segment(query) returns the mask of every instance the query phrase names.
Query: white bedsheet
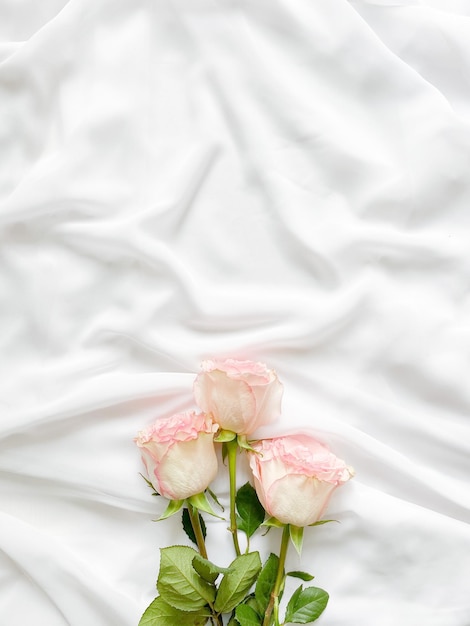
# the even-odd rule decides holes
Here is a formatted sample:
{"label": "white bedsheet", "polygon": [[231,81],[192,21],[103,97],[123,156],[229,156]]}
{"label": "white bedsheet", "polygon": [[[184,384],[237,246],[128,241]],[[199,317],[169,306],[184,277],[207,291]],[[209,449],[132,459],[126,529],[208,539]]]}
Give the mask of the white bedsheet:
{"label": "white bedsheet", "polygon": [[[260,436],[310,428],[357,470],[355,479],[336,493],[328,514],[342,522],[307,530],[302,565],[332,597],[319,625],[331,626],[470,626],[470,384],[470,4],[462,0],[363,0],[0,0],[0,622],[2,626],[134,626],[155,594],[159,547],[184,540],[178,521],[150,522],[163,510],[139,476],[142,462],[132,440],[138,430],[157,417],[193,407],[192,382],[203,357],[228,356],[260,360],[275,368],[285,385],[283,417]],[[218,561],[233,558],[225,523],[209,520],[209,555]],[[253,543],[267,555],[280,538],[274,533]],[[214,486],[225,503],[228,494],[222,474]],[[288,564],[300,566],[293,550]]]}

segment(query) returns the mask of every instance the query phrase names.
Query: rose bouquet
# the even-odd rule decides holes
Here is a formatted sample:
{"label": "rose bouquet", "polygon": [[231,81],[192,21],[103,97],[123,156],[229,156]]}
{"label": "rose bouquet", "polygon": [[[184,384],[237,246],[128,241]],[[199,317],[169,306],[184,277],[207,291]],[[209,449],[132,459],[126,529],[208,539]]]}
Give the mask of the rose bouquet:
{"label": "rose bouquet", "polygon": [[[310,436],[300,434],[253,441],[248,439],[260,426],[268,424],[280,415],[283,388],[275,372],[259,362],[229,360],[204,361],[194,383],[194,397],[201,412],[188,412],[161,419],[138,434],[136,439],[147,474],[145,479],[154,492],[170,501],[159,520],[165,519],[181,511],[184,530],[197,549],[184,545],[161,548],[157,587],[158,595],[142,615],[139,626],[203,626],[210,623],[214,626],[278,626],[289,623],[306,624],[315,621],[326,608],[328,593],[319,587],[300,585],[286,603],[284,619],[280,618],[280,604],[287,576],[298,578],[303,583],[314,579],[309,573],[300,571],[285,572],[285,564],[289,543],[301,554],[304,528],[329,522],[321,518],[335,489],[353,476],[353,471],[324,445]],[[230,499],[230,528],[235,557],[228,567],[223,567],[209,560],[205,543],[206,529],[203,514],[219,516],[213,508],[221,505],[210,487],[218,472],[217,445],[222,446],[222,458],[227,462]],[[279,556],[271,553],[263,564],[258,551],[250,551],[250,538],[261,526],[282,528]],[[237,488],[237,456],[247,454],[253,480]],[[238,532],[246,534],[246,549],[242,554]]]}

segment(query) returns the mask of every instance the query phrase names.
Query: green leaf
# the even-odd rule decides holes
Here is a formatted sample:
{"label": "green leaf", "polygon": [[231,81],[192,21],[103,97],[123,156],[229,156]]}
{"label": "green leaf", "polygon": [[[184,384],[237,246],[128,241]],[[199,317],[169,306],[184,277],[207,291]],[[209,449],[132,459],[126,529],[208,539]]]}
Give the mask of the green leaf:
{"label": "green leaf", "polygon": [[322,613],[326,607],[329,597],[328,593],[322,589],[314,587],[309,587],[303,590],[301,585],[293,594],[287,606],[286,611],[285,622],[300,624],[306,624],[316,620]]}
{"label": "green leaf", "polygon": [[317,526],[325,524],[332,522],[341,523],[337,520],[329,519],[327,520],[320,520],[309,525],[309,526],[314,527],[312,526]]}
{"label": "green leaf", "polygon": [[234,440],[237,436],[235,432],[229,430],[225,430],[221,429],[214,438],[214,442],[224,443],[227,442]]}
{"label": "green leaf", "polygon": [[192,561],[192,566],[201,577],[212,585],[220,574],[224,574],[229,572],[228,568],[219,567],[210,561],[197,554]]}
{"label": "green leaf", "polygon": [[220,613],[229,612],[239,604],[244,598],[254,582],[261,569],[261,560],[258,552],[253,552],[236,557],[229,567],[229,572],[223,576],[215,601],[214,609]]}
{"label": "green leaf", "polygon": [[[185,532],[191,541],[197,546],[197,542],[193,527],[190,518],[188,509],[184,507],[182,514],[182,522],[183,528]],[[201,524],[201,528],[204,539],[205,539],[207,534],[206,527],[205,523],[201,515],[198,512],[199,520]]]}
{"label": "green leaf", "polygon": [[288,618],[289,617],[291,608],[293,610],[303,590],[303,586],[301,584],[295,591],[292,595],[289,601],[286,610],[285,622],[290,621]]}
{"label": "green leaf", "polygon": [[240,604],[242,605],[237,606],[235,612],[236,618],[241,626],[260,626],[262,622],[260,617],[256,611],[250,606],[245,604]]}
{"label": "green leaf", "polygon": [[303,538],[304,528],[292,525],[289,525],[289,530],[290,538],[298,554],[299,554],[300,556],[303,542]]}
{"label": "green leaf", "polygon": [[193,612],[182,611],[171,606],[165,602],[161,597],[157,597],[148,607],[140,619],[138,626],[175,626],[176,623],[179,626],[205,626],[210,617],[210,613],[204,610]]}
{"label": "green leaf", "polygon": [[203,492],[192,496],[188,498],[188,502],[194,506],[197,510],[203,511],[222,520],[225,519],[215,513],[207,499],[206,495]]}
{"label": "green leaf", "polygon": [[304,581],[310,581],[314,579],[314,576],[306,572],[298,571],[291,571],[286,573],[286,575],[292,577],[300,579]]}
{"label": "green leaf", "polygon": [[166,519],[171,516],[178,512],[182,507],[185,501],[186,500],[171,500],[168,505],[165,511],[156,521],[160,521]]}
{"label": "green leaf", "polygon": [[244,532],[250,538],[263,522],[265,515],[265,511],[259,500],[254,487],[248,482],[238,489],[236,496],[236,506],[239,516],[237,527]]}
{"label": "green leaf", "polygon": [[258,608],[258,603],[256,599],[255,598],[254,593],[249,594],[251,595],[246,596],[245,601],[244,599],[243,604],[245,604],[249,606],[255,610],[255,612],[259,613]]}
{"label": "green leaf", "polygon": [[195,611],[202,608],[208,602],[213,602],[215,595],[215,588],[197,574],[192,564],[194,557],[199,554],[193,548],[186,546],[171,546],[161,549],[160,568],[157,583],[157,588],[163,600],[175,608],[185,611]]}
{"label": "green leaf", "polygon": [[259,575],[255,588],[255,595],[258,605],[259,613],[264,614],[269,603],[271,593],[277,576],[277,572],[279,563],[279,559],[277,555],[271,553],[264,565]]}

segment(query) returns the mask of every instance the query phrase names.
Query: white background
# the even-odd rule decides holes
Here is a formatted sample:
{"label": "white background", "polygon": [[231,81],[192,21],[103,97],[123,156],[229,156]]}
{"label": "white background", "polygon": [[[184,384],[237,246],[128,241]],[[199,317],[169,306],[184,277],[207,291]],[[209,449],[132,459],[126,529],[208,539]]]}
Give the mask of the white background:
{"label": "white background", "polygon": [[[315,573],[315,583],[331,592],[330,604],[318,624],[333,626],[470,626],[470,486],[470,320],[470,4],[464,1],[226,0],[0,0],[0,622],[6,626],[135,626],[155,592],[159,547],[185,541],[177,519],[152,524],[163,509],[138,474],[142,467],[132,437],[155,418],[193,407],[192,383],[202,359],[213,356],[257,359],[276,369],[285,386],[282,418],[262,436],[311,428],[357,471],[355,479],[336,493],[328,514],[342,522],[308,530],[301,564],[292,550],[288,565]],[[225,522],[209,520],[209,555],[222,565],[233,557]],[[280,539],[276,532],[254,542],[266,557]],[[222,473],[214,486],[225,503],[228,493]]]}

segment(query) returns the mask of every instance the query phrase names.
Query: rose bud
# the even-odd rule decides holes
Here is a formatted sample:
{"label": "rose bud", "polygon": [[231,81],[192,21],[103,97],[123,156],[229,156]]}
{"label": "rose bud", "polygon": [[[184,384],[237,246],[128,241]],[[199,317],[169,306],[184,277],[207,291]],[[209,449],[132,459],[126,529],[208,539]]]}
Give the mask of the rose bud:
{"label": "rose bud", "polygon": [[300,527],[311,525],[319,520],[327,507],[330,497],[337,487],[350,479],[354,474],[353,470],[333,454],[325,445],[307,435],[293,435],[259,441],[251,444],[255,452],[249,452],[250,467],[253,473],[255,488],[259,499],[268,514],[284,524],[289,524]]}
{"label": "rose bud", "polygon": [[182,500],[203,492],[214,479],[219,469],[213,439],[214,433],[218,428],[208,416],[202,413],[186,412],[167,418],[159,419],[151,426],[139,433],[135,442],[141,450],[142,457],[150,482],[159,494],[171,500]]}
{"label": "rose bud", "polygon": [[204,411],[211,414],[214,420],[223,429],[242,435],[248,435],[254,432],[257,428],[274,420],[280,415],[283,387],[274,371],[269,369],[263,364],[250,361],[240,361],[232,359],[225,360],[207,360],[202,362],[202,372],[198,374],[194,384],[194,393],[197,404]]}

